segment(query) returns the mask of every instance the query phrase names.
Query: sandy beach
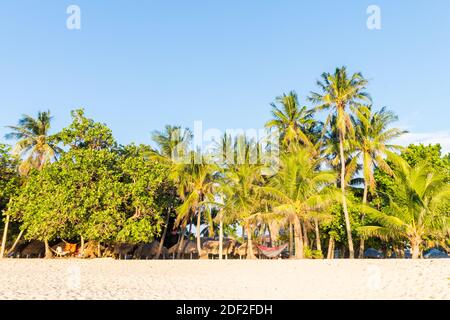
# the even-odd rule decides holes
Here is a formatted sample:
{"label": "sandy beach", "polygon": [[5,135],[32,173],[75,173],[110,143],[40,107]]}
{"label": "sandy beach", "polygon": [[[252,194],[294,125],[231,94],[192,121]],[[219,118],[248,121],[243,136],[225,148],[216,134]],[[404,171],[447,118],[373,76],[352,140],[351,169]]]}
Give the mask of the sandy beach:
{"label": "sandy beach", "polygon": [[153,261],[120,261],[108,259],[86,260],[64,260],[6,259],[0,262],[0,299],[450,299],[450,260],[343,260],[306,260],[302,261],[288,260],[258,261],[232,260],[220,261],[216,260],[198,261],[194,260],[174,261],[165,260]]}

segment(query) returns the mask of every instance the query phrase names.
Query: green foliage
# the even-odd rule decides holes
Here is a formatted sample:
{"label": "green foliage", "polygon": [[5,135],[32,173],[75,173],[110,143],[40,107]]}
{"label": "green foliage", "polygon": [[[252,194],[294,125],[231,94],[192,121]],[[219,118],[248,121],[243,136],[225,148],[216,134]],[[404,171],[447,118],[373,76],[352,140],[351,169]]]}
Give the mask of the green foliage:
{"label": "green foliage", "polygon": [[19,190],[21,179],[17,171],[17,167],[19,162],[17,158],[10,155],[10,147],[0,143],[0,217],[10,200]]}
{"label": "green foliage", "polygon": [[56,237],[66,237],[83,236],[86,240],[106,241],[141,242],[150,240],[159,233],[162,220],[161,213],[163,209],[155,199],[168,173],[167,167],[145,157],[145,148],[131,146],[124,148],[128,151],[126,156],[108,150],[84,149],[74,149],[64,154],[59,161],[48,166],[40,172],[34,172],[21,191],[11,204],[9,210],[14,218],[22,222],[22,229],[26,231],[26,237],[31,239],[50,240]]}
{"label": "green foliage", "polygon": [[392,155],[388,158],[394,167],[394,178],[390,187],[392,192],[386,195],[388,204],[380,210],[368,209],[368,214],[379,224],[359,228],[359,232],[365,236],[376,236],[385,240],[408,239],[417,256],[419,247],[426,238],[445,241],[450,231],[450,213],[447,208],[450,201],[450,185],[445,174],[431,166],[426,160],[418,163],[414,166],[410,166],[407,161],[397,155]]}
{"label": "green foliage", "polygon": [[63,129],[57,136],[59,141],[73,149],[86,149],[86,148],[99,150],[102,149],[108,149],[114,147],[116,143],[113,137],[112,132],[105,124],[99,123],[86,117],[84,113],[84,109],[79,109],[71,112],[72,118],[72,122],[68,127]]}
{"label": "green foliage", "polygon": [[324,257],[322,252],[318,250],[313,250],[307,247],[305,247],[304,250],[304,258],[311,259],[323,259]]}

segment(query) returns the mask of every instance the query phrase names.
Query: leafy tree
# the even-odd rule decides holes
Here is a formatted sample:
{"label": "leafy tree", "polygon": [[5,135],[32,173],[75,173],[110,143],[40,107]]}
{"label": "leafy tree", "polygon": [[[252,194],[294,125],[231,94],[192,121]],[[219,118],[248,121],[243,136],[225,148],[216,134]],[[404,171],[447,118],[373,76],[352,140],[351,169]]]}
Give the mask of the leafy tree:
{"label": "leafy tree", "polygon": [[57,136],[58,140],[62,142],[64,145],[68,146],[72,149],[96,149],[94,150],[109,149],[115,147],[116,143],[113,137],[112,132],[105,124],[99,123],[86,117],[83,109],[78,109],[71,112],[72,122],[68,127],[63,129]]}
{"label": "leafy tree", "polygon": [[[17,167],[20,160],[16,157],[11,156],[10,151],[10,147],[0,143],[0,212],[2,214],[10,200],[18,191],[21,181],[17,171]],[[0,258],[4,257],[5,246],[6,248],[7,233],[10,217],[6,216],[3,227],[3,234],[1,247],[0,252]]]}
{"label": "leafy tree", "polygon": [[123,174],[124,191],[126,198],[126,205],[127,219],[123,228],[118,235],[118,240],[135,243],[151,241],[155,235],[160,235],[162,224],[164,220],[162,216],[163,213],[169,205],[168,200],[174,202],[173,193],[165,194],[169,191],[167,184],[170,166],[156,161],[151,157],[152,153],[152,149],[148,146],[143,145],[139,146],[131,145],[124,147],[124,154],[121,160],[121,170]]}

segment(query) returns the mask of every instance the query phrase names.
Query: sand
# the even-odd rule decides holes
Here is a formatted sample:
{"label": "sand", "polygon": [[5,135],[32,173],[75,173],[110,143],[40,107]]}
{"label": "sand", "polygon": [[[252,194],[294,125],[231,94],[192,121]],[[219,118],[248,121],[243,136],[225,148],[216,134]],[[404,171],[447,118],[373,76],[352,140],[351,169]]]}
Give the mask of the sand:
{"label": "sand", "polygon": [[120,261],[109,259],[81,260],[75,259],[2,259],[0,263],[0,299],[251,299],[445,299],[450,299],[450,259],[434,260],[306,260],[302,261],[290,260],[270,260],[256,261],[234,260],[199,260]]}

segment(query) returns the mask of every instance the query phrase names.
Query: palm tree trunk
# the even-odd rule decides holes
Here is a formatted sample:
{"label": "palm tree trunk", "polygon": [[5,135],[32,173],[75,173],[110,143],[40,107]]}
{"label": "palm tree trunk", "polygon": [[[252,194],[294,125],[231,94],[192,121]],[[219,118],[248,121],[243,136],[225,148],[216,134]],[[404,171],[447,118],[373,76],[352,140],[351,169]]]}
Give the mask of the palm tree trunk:
{"label": "palm tree trunk", "polygon": [[304,220],[301,224],[302,225],[302,229],[304,242],[304,248],[309,248],[309,243],[308,234],[307,230],[306,223]]}
{"label": "palm tree trunk", "polygon": [[222,260],[223,256],[223,221],[222,217],[220,217],[219,228],[219,260]]}
{"label": "palm tree trunk", "polygon": [[81,240],[79,241],[81,241],[80,256],[82,259],[84,255],[85,244],[84,239],[84,237],[83,236],[80,236]]}
{"label": "palm tree trunk", "polygon": [[329,240],[327,256],[327,259],[333,259],[334,257],[334,240],[333,236],[330,236]]}
{"label": "palm tree trunk", "polygon": [[166,219],[164,229],[160,243],[158,247],[158,249],[157,253],[155,257],[155,259],[159,259],[160,255],[161,255],[162,249],[163,248],[165,239],[167,234],[168,226],[170,218],[170,211],[169,209]]}
{"label": "palm tree trunk", "polygon": [[47,239],[44,240],[45,248],[45,258],[48,259],[53,257],[53,255],[50,249],[50,247]]}
{"label": "palm tree trunk", "polygon": [[247,255],[247,259],[256,259],[256,256],[255,256],[253,251],[252,236],[249,222],[246,226],[247,234]]}
{"label": "palm tree trunk", "polygon": [[303,259],[304,257],[303,237],[301,228],[301,224],[300,220],[298,216],[294,216],[294,234],[295,254],[295,258],[298,259]]}
{"label": "palm tree trunk", "polygon": [[293,227],[292,222],[289,222],[289,257],[292,257],[293,255],[294,250],[293,243],[294,242],[293,235]]}
{"label": "palm tree trunk", "polygon": [[8,214],[6,218],[5,224],[3,232],[2,242],[0,252],[0,259],[4,257],[5,248],[6,248],[7,235],[9,224],[10,219],[10,215]]}
{"label": "palm tree trunk", "polygon": [[410,239],[412,251],[412,259],[419,259],[420,257],[420,245],[422,241],[423,240],[418,237],[416,238]]}
{"label": "palm tree trunk", "polygon": [[341,129],[339,135],[340,160],[341,164],[341,187],[343,207],[347,236],[348,240],[349,254],[349,258],[352,259],[354,258],[354,252],[352,235],[347,203],[346,194],[345,179],[346,167],[345,163],[344,144],[344,137]]}
{"label": "palm tree trunk", "polygon": [[[361,259],[365,258],[364,257],[365,241],[365,239],[361,237],[360,241],[359,254],[358,258]],[[367,182],[366,181],[364,187],[363,202],[363,206],[365,206],[367,204],[368,190]],[[363,223],[365,216],[364,212],[363,214],[362,212],[361,220],[361,224]]]}
{"label": "palm tree trunk", "polygon": [[184,234],[186,230],[186,226],[184,224],[181,228],[180,238],[177,249],[177,258],[178,260],[181,256],[181,254],[184,254]]}
{"label": "palm tree trunk", "polygon": [[316,244],[316,250],[322,252],[320,236],[319,226],[319,222],[317,218],[315,218],[315,226]]}
{"label": "palm tree trunk", "polygon": [[97,245],[97,254],[98,258],[101,258],[101,242],[99,241]]}
{"label": "palm tree trunk", "polygon": [[9,254],[13,252],[20,240],[24,232],[25,231],[21,230],[14,243],[12,247],[8,250],[7,254]]}
{"label": "palm tree trunk", "polygon": [[200,237],[201,218],[201,212],[199,208],[198,210],[197,217],[197,221],[196,232],[197,240],[196,238],[197,246],[198,255],[200,258],[202,251]]}

